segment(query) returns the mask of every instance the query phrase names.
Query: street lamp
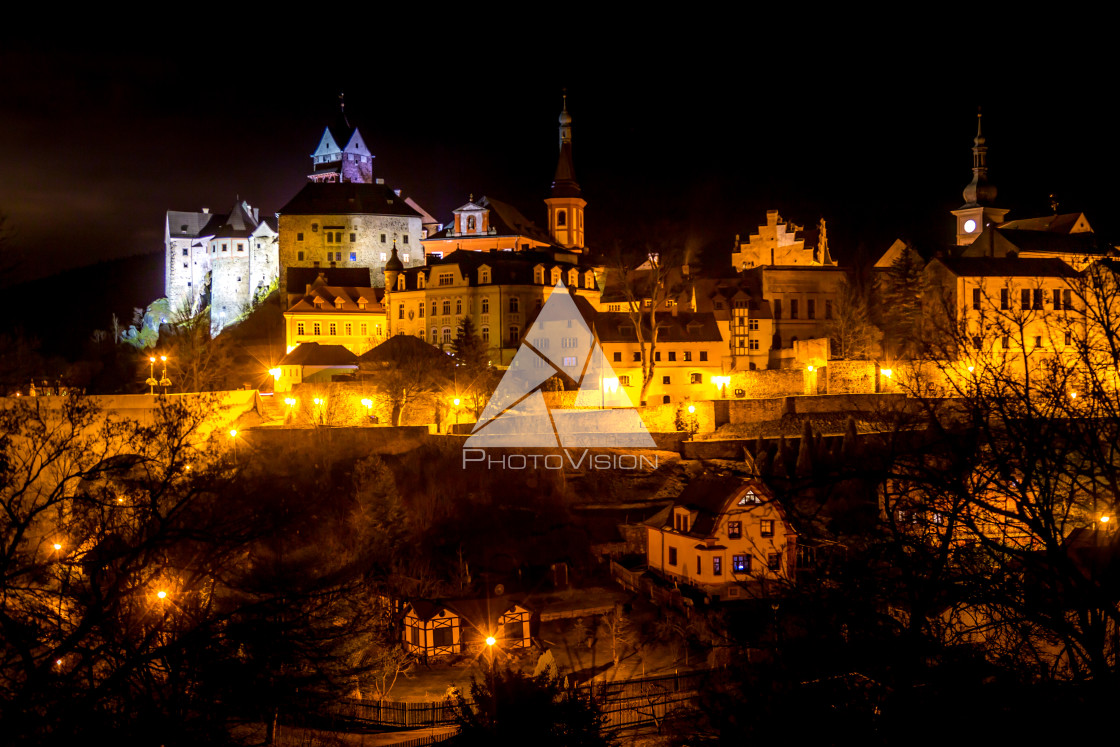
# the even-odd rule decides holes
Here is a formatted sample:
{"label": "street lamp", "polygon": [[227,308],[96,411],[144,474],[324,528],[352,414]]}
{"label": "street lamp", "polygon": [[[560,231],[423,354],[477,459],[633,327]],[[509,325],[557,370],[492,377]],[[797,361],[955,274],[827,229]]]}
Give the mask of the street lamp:
{"label": "street lamp", "polygon": [[319,423],[324,425],[325,421],[323,413],[323,409],[324,399],[320,397],[316,397],[312,400],[317,407],[319,412]]}
{"label": "street lamp", "polygon": [[164,388],[163,394],[166,398],[167,391],[167,387],[171,386],[172,382],[167,375],[167,356],[163,354],[160,358],[163,364],[163,369],[159,383],[160,386]]}
{"label": "street lamp", "polygon": [[228,433],[230,439],[231,439],[233,451],[233,459],[236,466],[237,460],[237,456],[236,447],[238,431],[235,429],[230,429]]}
{"label": "street lamp", "polygon": [[154,368],[155,356],[149,356],[150,370],[150,374],[145,383],[149,385],[150,389],[150,395],[154,395],[154,387],[160,383],[154,378]]}

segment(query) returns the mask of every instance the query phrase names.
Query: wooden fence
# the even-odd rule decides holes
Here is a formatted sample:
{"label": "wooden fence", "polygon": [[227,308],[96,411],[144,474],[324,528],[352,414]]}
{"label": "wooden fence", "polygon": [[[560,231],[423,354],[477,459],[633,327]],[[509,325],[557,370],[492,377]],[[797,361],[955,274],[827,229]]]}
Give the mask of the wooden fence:
{"label": "wooden fence", "polygon": [[[598,680],[576,685],[575,689],[583,696],[593,699],[606,713],[614,713],[615,724],[610,728],[637,725],[640,714],[626,716],[622,712],[635,711],[655,712],[658,719],[663,717],[666,704],[679,704],[700,690],[710,670],[693,670],[663,675],[623,680],[608,681]],[[403,702],[342,699],[331,708],[328,715],[332,719],[369,726],[405,728],[435,727],[452,725],[455,721],[452,700],[424,702]],[[648,720],[640,723],[653,723],[653,715],[647,715]]]}

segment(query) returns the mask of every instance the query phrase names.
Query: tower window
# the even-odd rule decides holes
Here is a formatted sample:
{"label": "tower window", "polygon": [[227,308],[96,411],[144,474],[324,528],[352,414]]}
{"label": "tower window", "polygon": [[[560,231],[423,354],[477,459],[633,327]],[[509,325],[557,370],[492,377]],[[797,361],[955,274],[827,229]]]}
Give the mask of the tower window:
{"label": "tower window", "polygon": [[297,235],[297,241],[303,241],[304,239],[304,235],[302,232],[298,232]]}
{"label": "tower window", "polygon": [[356,261],[356,252],[350,252],[349,255],[350,261]]}
{"label": "tower window", "polygon": [[386,234],[382,233],[381,235],[380,233],[380,242],[385,244],[386,240]]}
{"label": "tower window", "polygon": [[566,226],[566,210],[559,210],[557,213],[557,226],[562,227]]}
{"label": "tower window", "polygon": [[402,243],[404,244],[408,244],[409,242],[409,238],[407,234],[403,234],[405,235],[402,235]]}
{"label": "tower window", "polygon": [[184,247],[182,250],[182,255],[185,256],[189,256],[189,252],[188,248]]}

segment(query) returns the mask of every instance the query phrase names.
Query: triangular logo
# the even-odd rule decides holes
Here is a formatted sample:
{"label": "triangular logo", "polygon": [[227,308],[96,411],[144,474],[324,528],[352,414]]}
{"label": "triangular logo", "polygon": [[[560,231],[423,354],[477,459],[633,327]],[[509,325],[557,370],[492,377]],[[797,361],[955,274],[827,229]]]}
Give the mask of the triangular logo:
{"label": "triangular logo", "polygon": [[[465,444],[466,447],[637,447],[654,448],[655,444],[564,283],[559,281],[534,322]],[[579,390],[572,410],[550,410],[540,389],[542,384],[559,372],[578,382]]]}

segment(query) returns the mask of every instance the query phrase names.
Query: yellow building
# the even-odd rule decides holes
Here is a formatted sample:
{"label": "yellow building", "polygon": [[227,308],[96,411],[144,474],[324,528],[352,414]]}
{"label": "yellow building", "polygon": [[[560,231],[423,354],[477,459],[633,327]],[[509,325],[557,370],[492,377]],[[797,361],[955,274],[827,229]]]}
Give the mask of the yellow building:
{"label": "yellow building", "polygon": [[509,365],[536,311],[544,305],[557,282],[562,281],[575,295],[583,297],[595,309],[599,303],[598,275],[601,269],[588,263],[586,257],[559,248],[548,251],[457,251],[441,259],[432,258],[427,266],[416,268],[404,268],[390,260],[385,272],[386,293],[385,302],[390,334],[412,335],[448,350],[464,317],[470,317],[480,338],[489,348],[493,365]]}
{"label": "yellow building", "polygon": [[388,327],[385,309],[382,303],[383,289],[370,287],[338,286],[327,285],[325,276],[321,275],[314,283],[308,286],[305,294],[298,297],[284,314],[286,346],[289,353],[302,343],[315,342],[320,344],[341,346],[359,356],[387,339]]}
{"label": "yellow building", "polygon": [[1039,361],[1043,356],[1072,351],[1081,321],[1072,284],[1079,275],[1069,264],[1058,258],[1041,259],[969,257],[933,259],[926,268],[925,273],[932,289],[924,302],[927,315],[937,315],[955,331],[963,332],[970,344],[968,350],[957,351],[961,358],[983,356],[996,363],[1007,356],[1021,360],[1025,353]]}
{"label": "yellow building", "polygon": [[[713,313],[680,312],[657,315],[657,342],[653,350],[654,377],[647,392],[647,404],[668,404],[719,398],[728,384],[727,323],[718,321]],[[635,405],[639,403],[643,381],[642,350],[631,314],[623,312],[601,312],[596,315],[593,325],[595,334],[621,386]],[[652,337],[648,328],[643,331],[647,341]]]}
{"label": "yellow building", "polygon": [[768,489],[759,480],[726,477],[702,477],[692,480],[672,505],[647,521],[647,567],[669,581],[693,586],[718,599],[745,598],[768,594],[775,590],[767,584],[786,586],[795,580],[797,535]]}

